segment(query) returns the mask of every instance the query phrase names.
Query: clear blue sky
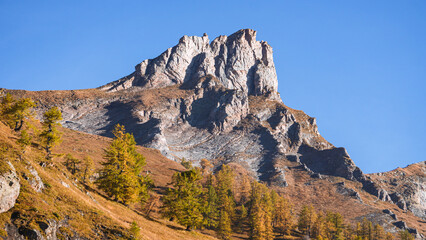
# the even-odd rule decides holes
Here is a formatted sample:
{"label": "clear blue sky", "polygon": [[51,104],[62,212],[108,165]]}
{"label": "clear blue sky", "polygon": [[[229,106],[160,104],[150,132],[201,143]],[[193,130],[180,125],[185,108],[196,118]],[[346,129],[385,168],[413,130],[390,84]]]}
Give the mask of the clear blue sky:
{"label": "clear blue sky", "polygon": [[28,1],[5,1],[0,1],[0,87],[32,90],[93,88],[117,79],[132,72],[135,65],[145,59],[155,57],[168,48],[175,45],[181,36],[208,34],[211,40],[220,35],[228,35],[242,28],[251,28],[258,31],[257,40],[266,40],[273,48],[279,83],[279,90],[285,104],[293,108],[300,109],[317,119],[321,134],[334,145],[346,147],[353,160],[365,173],[385,171],[426,159],[426,0],[396,1],[263,1]]}

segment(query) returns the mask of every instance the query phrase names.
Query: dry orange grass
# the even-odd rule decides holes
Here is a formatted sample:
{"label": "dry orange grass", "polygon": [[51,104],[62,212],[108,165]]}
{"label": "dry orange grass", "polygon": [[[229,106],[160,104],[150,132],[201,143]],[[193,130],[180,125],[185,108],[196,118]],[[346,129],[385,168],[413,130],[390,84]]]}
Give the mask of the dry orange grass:
{"label": "dry orange grass", "polygon": [[[96,189],[86,188],[81,184],[68,172],[63,164],[63,155],[69,153],[76,157],[81,159],[85,156],[89,156],[95,161],[97,168],[103,159],[103,150],[111,140],[107,138],[83,133],[61,128],[63,143],[54,149],[56,156],[48,167],[42,167],[38,164],[43,160],[44,152],[36,146],[27,149],[26,153],[19,158],[16,154],[9,154],[5,159],[9,159],[19,172],[31,176],[27,169],[28,165],[35,168],[46,186],[42,193],[37,193],[31,188],[26,180],[21,177],[21,192],[16,205],[9,211],[0,215],[0,227],[3,228],[10,221],[12,212],[18,211],[25,220],[21,220],[21,224],[40,230],[36,222],[51,219],[60,220],[69,217],[69,232],[77,231],[80,236],[84,236],[92,239],[97,238],[125,239],[130,237],[128,230],[131,222],[136,221],[141,229],[140,236],[144,239],[214,239],[214,238],[195,231],[188,232],[182,227],[175,223],[164,220],[148,220],[133,206],[129,207],[119,203],[104,198]],[[164,187],[170,182],[172,174],[183,169],[181,165],[167,159],[155,150],[139,147],[139,151],[146,157],[147,163],[146,169],[150,171],[156,186]],[[7,127],[0,122],[0,141],[6,144],[19,153],[20,149],[15,143],[17,136]]]}

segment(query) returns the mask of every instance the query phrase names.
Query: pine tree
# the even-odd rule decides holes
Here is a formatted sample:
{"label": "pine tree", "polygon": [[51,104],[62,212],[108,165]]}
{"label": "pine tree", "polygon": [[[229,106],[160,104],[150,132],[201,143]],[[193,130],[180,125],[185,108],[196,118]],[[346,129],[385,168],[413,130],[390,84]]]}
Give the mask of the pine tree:
{"label": "pine tree", "polygon": [[313,227],[313,234],[312,234],[314,238],[322,238],[326,236],[326,231],[325,217],[322,212],[319,212],[317,216],[316,220]]}
{"label": "pine tree", "polygon": [[212,163],[206,159],[202,158],[204,159],[201,159],[200,163],[203,175],[207,174],[211,172],[213,168],[214,167]]}
{"label": "pine tree", "polygon": [[290,235],[291,231],[294,229],[295,223],[294,218],[292,212],[292,204],[286,199],[280,196],[279,196],[276,201],[275,214],[275,223],[274,225],[277,230],[278,233],[285,235]]}
{"label": "pine tree", "polygon": [[67,168],[71,173],[71,174],[76,175],[77,172],[80,171],[79,165],[81,162],[81,161],[70,154],[67,154],[66,156],[66,160],[65,164]]}
{"label": "pine tree", "polygon": [[389,232],[387,232],[385,238],[385,240],[394,240],[394,236]]}
{"label": "pine tree", "polygon": [[175,173],[173,176],[173,188],[168,190],[167,194],[163,197],[164,209],[164,215],[172,219],[176,218],[179,223],[186,226],[187,230],[200,227],[203,225],[202,204],[201,200],[203,191],[200,183],[201,175],[197,169],[192,169],[188,171]]}
{"label": "pine tree", "polygon": [[104,161],[102,164],[103,168],[99,172],[99,177],[96,182],[101,190],[105,191],[105,193],[116,201],[124,202],[125,204],[134,202],[142,199],[146,199],[148,195],[148,189],[147,178],[141,175],[142,169],[145,164],[145,159],[141,154],[136,151],[136,143],[132,134],[126,133],[124,126],[117,124],[113,132],[114,136],[114,139],[109,147],[105,151]]}
{"label": "pine tree", "polygon": [[343,218],[339,213],[328,212],[326,215],[326,234],[329,239],[343,239],[344,235],[344,231]]}
{"label": "pine tree", "polygon": [[210,180],[207,186],[207,187],[205,204],[203,212],[204,218],[204,225],[208,227],[209,228],[217,228],[220,214],[219,216],[218,204],[219,205],[217,196],[216,191]]}
{"label": "pine tree", "polygon": [[363,219],[358,228],[357,227],[358,236],[362,237],[364,239],[368,240],[372,240],[373,238],[373,227],[372,222],[369,221],[365,218],[363,218]]}
{"label": "pine tree", "polygon": [[244,226],[247,222],[248,213],[247,209],[244,204],[242,205],[241,206],[240,211],[238,217],[237,226],[240,232],[244,232],[243,230]]}
{"label": "pine tree", "polygon": [[312,236],[312,234],[313,226],[316,220],[317,216],[317,215],[313,206],[311,205],[307,206],[303,206],[303,207],[299,215],[298,227],[301,232],[306,235],[311,236]]}
{"label": "pine tree", "polygon": [[[218,198],[218,204],[219,202],[218,209],[221,214],[223,214],[225,212],[230,221],[219,221],[218,230],[231,228],[232,223],[232,219],[234,219],[235,215],[235,203],[233,191],[232,192],[234,181],[234,175],[232,169],[227,165],[223,165],[220,171],[216,173],[216,191]],[[229,226],[223,226],[220,224],[229,224]],[[220,218],[224,217],[220,214]]]}
{"label": "pine tree", "polygon": [[21,147],[22,148],[22,152],[25,153],[26,147],[30,145],[31,143],[32,138],[28,133],[26,130],[22,130],[20,134],[20,136],[17,142]]}
{"label": "pine tree", "polygon": [[184,158],[182,158],[181,161],[181,165],[185,167],[187,170],[188,168],[188,170],[193,168],[191,161],[187,160]]}
{"label": "pine tree", "polygon": [[383,227],[378,224],[376,224],[374,225],[373,236],[373,240],[382,240],[386,238],[386,234]]}
{"label": "pine tree", "polygon": [[230,239],[231,233],[232,233],[231,224],[231,220],[227,212],[228,211],[222,210],[221,209],[220,216],[218,227],[218,236],[222,239],[226,240]]}
{"label": "pine tree", "polygon": [[31,118],[33,114],[30,110],[37,105],[29,98],[22,98],[17,100],[10,94],[8,93],[2,98],[0,110],[4,120],[10,127],[16,131],[19,131],[23,127],[25,119]]}
{"label": "pine tree", "polygon": [[265,219],[264,217],[265,225],[265,235],[264,239],[268,240],[272,240],[274,238],[273,225],[273,210],[274,212],[273,201],[271,195],[271,191],[268,189],[267,189],[264,194],[263,201],[263,207],[265,214]]}
{"label": "pine tree", "polygon": [[249,223],[250,229],[249,233],[250,235],[250,239],[259,240],[266,240],[273,239],[272,214],[272,203],[269,189],[264,185],[260,183],[254,181],[251,188],[252,190],[250,198]]}
{"label": "pine tree", "polygon": [[402,230],[400,231],[399,232],[399,236],[401,240],[414,240],[414,237],[406,230]]}
{"label": "pine tree", "polygon": [[61,126],[60,125],[59,121],[62,120],[62,116],[61,112],[57,107],[53,107],[47,111],[43,114],[43,129],[44,129],[40,135],[42,142],[47,154],[46,158],[51,160],[51,151],[53,147],[61,141],[60,133],[57,129],[57,126]]}
{"label": "pine tree", "polygon": [[140,228],[136,222],[137,221],[133,221],[131,224],[130,231],[132,235],[132,238],[130,239],[139,239]]}
{"label": "pine tree", "polygon": [[94,163],[90,156],[87,156],[83,159],[82,164],[82,182],[86,184],[87,184],[90,177],[93,173]]}

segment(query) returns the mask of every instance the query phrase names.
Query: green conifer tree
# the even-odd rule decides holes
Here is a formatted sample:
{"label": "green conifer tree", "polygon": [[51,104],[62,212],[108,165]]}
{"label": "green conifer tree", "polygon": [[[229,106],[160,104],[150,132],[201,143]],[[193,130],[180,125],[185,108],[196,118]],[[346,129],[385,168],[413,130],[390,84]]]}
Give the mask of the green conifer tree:
{"label": "green conifer tree", "polygon": [[313,227],[317,217],[317,215],[313,206],[311,205],[307,206],[303,206],[301,211],[299,215],[298,228],[302,233],[306,235],[310,236],[314,235],[312,233]]}
{"label": "green conifer tree", "polygon": [[201,175],[198,169],[192,169],[188,171],[175,173],[173,176],[173,188],[169,189],[166,195],[163,199],[164,215],[172,219],[177,219],[178,222],[183,225],[189,230],[201,227],[203,224],[202,194],[203,194],[202,187],[200,183]]}
{"label": "green conifer tree", "polygon": [[385,240],[394,240],[394,236],[389,232],[387,232],[385,238]]}
{"label": "green conifer tree", "polygon": [[240,210],[238,218],[237,225],[237,226],[240,232],[243,233],[244,231],[244,227],[247,222],[248,214],[247,208],[246,208],[244,204],[242,204]]}
{"label": "green conifer tree", "polygon": [[89,182],[89,179],[90,177],[93,173],[94,163],[91,157],[89,156],[87,156],[83,159],[82,164],[82,182],[86,184],[90,183]]}
{"label": "green conifer tree", "polygon": [[204,217],[204,225],[209,228],[215,228],[218,226],[219,216],[219,212],[218,207],[219,203],[218,202],[218,198],[214,187],[211,183],[207,185],[206,198],[205,205],[203,213]]}
{"label": "green conifer tree", "polygon": [[345,227],[343,223],[343,217],[338,213],[328,212],[326,215],[326,227],[327,237],[330,239],[343,239],[344,237],[344,229]]}
{"label": "green conifer tree", "polygon": [[273,235],[272,216],[273,218],[272,209],[272,203],[269,189],[264,185],[260,183],[254,181],[251,187],[250,204],[249,215],[250,239],[259,240],[266,240],[273,239]]}
{"label": "green conifer tree", "polygon": [[26,149],[26,147],[30,145],[31,143],[32,138],[30,134],[25,130],[22,130],[20,134],[20,136],[17,142],[21,147],[22,151],[22,153],[25,153]]}
{"label": "green conifer tree", "polygon": [[182,158],[181,161],[181,165],[183,166],[188,170],[193,168],[191,161],[187,160],[184,158]]}
{"label": "green conifer tree", "polygon": [[2,99],[1,104],[0,111],[3,119],[10,127],[16,131],[19,131],[23,127],[25,119],[30,119],[33,115],[32,108],[37,105],[29,98],[23,98],[16,100],[11,94],[7,93]]}
{"label": "green conifer tree", "polygon": [[412,240],[416,239],[407,231],[409,230],[403,230],[399,231],[399,236],[401,240]]}
{"label": "green conifer tree", "polygon": [[126,133],[124,126],[117,124],[113,132],[114,136],[114,139],[109,147],[105,151],[104,161],[102,164],[103,168],[99,172],[99,177],[96,182],[100,188],[110,197],[125,204],[148,198],[148,189],[147,178],[141,175],[142,170],[145,163],[145,159],[141,154],[136,151],[136,143],[132,134]]}
{"label": "green conifer tree", "polygon": [[70,154],[68,153],[65,158],[66,158],[66,160],[65,164],[67,168],[71,173],[71,174],[76,175],[79,170],[80,172],[80,168],[79,165],[81,162],[81,161]]}
{"label": "green conifer tree", "polygon": [[40,135],[41,140],[47,154],[46,158],[51,160],[51,151],[53,147],[61,141],[61,135],[57,128],[60,124],[59,121],[62,120],[62,116],[61,112],[57,107],[53,107],[47,111],[43,114],[43,130]]}
{"label": "green conifer tree", "polygon": [[274,225],[277,230],[278,233],[285,235],[290,235],[295,226],[295,222],[292,211],[292,204],[286,199],[280,196],[279,196],[276,201],[275,214],[275,221],[274,219],[275,224]]}
{"label": "green conifer tree", "polygon": [[386,238],[386,234],[384,229],[381,225],[377,224],[374,225],[373,236],[373,240],[381,240]]}
{"label": "green conifer tree", "polygon": [[231,226],[231,220],[226,210],[221,210],[220,214],[220,218],[218,226],[218,236],[222,239],[226,240],[230,239],[232,231]]}
{"label": "green conifer tree", "polygon": [[[233,191],[234,177],[233,170],[227,165],[223,165],[220,171],[216,173],[216,190],[218,198],[218,204],[219,202],[218,209],[220,214],[219,218],[221,219],[225,218],[221,215],[226,212],[226,218],[231,219],[228,221],[219,221],[218,230],[219,236],[221,229],[227,229],[232,227],[232,222],[235,217],[235,201]],[[224,226],[221,224],[229,224],[229,226]]]}
{"label": "green conifer tree", "polygon": [[136,222],[137,221],[133,221],[131,224],[130,229],[131,235],[132,233],[131,239],[134,240],[139,239],[140,229],[140,228]]}

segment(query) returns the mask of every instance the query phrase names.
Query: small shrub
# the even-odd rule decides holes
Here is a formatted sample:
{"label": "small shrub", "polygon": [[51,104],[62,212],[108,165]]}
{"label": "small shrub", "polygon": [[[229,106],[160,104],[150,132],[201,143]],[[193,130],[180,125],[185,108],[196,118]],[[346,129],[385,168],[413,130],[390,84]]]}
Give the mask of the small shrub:
{"label": "small shrub", "polygon": [[136,222],[134,220],[131,224],[130,231],[132,235],[132,239],[138,239],[139,234],[140,232],[140,228]]}

